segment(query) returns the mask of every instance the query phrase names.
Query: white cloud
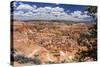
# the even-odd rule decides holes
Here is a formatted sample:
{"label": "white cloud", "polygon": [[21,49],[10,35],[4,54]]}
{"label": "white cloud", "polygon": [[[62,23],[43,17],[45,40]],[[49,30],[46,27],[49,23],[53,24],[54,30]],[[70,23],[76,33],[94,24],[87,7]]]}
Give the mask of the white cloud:
{"label": "white cloud", "polygon": [[33,8],[33,7],[27,4],[21,4],[15,9],[18,10],[32,10]]}
{"label": "white cloud", "polygon": [[13,14],[16,15],[21,15],[25,13],[22,11],[14,11]]}
{"label": "white cloud", "polygon": [[35,5],[31,6],[36,9],[38,7]]}
{"label": "white cloud", "polygon": [[88,11],[84,11],[85,14],[88,14]]}
{"label": "white cloud", "polygon": [[24,15],[28,16],[32,16],[33,14],[33,13],[29,11],[29,12],[24,13]]}
{"label": "white cloud", "polygon": [[74,11],[74,12],[70,14],[74,17],[80,18],[79,17],[81,16],[82,12],[80,11]]}
{"label": "white cloud", "polygon": [[59,7],[56,7],[52,8],[52,11],[55,12],[63,12],[64,10],[64,9]]}
{"label": "white cloud", "polygon": [[72,16],[77,18],[81,18],[82,19],[83,18],[87,18],[91,16],[87,16],[89,15],[83,13],[80,11],[73,11],[75,12],[71,13]]}
{"label": "white cloud", "polygon": [[13,2],[13,6],[16,7],[17,2]]}
{"label": "white cloud", "polygon": [[18,10],[14,12],[14,17],[15,19],[24,20],[59,20],[74,21],[86,21],[86,19],[84,18],[91,17],[87,15],[87,14],[77,10],[78,11],[75,11],[69,14],[70,11],[68,9],[65,13],[64,8],[58,7],[46,7],[48,6],[44,7],[37,7],[36,5],[32,5],[32,6],[28,4],[25,4],[21,3],[16,9]]}

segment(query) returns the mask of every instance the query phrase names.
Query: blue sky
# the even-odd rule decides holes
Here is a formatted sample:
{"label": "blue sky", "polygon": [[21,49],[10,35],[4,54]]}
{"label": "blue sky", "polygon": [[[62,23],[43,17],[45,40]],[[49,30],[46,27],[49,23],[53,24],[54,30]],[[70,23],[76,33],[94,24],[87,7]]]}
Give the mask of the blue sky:
{"label": "blue sky", "polygon": [[12,2],[11,3],[11,14],[13,15],[14,19],[21,20],[58,20],[73,21],[91,21],[92,19],[93,18],[86,13],[88,12],[83,10],[85,10],[85,6],[81,5],[76,5],[66,4],[62,4],[48,3],[31,2],[18,1],[14,1]]}

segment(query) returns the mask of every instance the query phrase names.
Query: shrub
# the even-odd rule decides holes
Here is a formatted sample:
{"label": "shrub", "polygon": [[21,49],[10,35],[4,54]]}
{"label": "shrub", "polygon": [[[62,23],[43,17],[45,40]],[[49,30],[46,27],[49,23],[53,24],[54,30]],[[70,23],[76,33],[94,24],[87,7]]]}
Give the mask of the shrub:
{"label": "shrub", "polygon": [[14,61],[16,61],[21,64],[29,63],[34,64],[41,64],[40,60],[38,58],[34,58],[26,57],[22,55],[15,55],[17,56],[12,56],[14,57]]}
{"label": "shrub", "polygon": [[[84,33],[80,33],[80,35],[78,39],[77,40],[77,41],[80,47],[83,47],[82,46],[80,46],[80,44],[85,44],[83,45],[84,48],[84,46],[87,47],[88,50],[86,51],[80,49],[80,51],[78,53],[78,61],[80,62],[81,61],[85,61],[86,58],[89,58],[89,60],[93,59],[93,61],[96,61],[97,59],[97,28],[95,24],[93,24],[90,28],[88,33],[90,34]],[[88,41],[85,41],[86,40]]]}

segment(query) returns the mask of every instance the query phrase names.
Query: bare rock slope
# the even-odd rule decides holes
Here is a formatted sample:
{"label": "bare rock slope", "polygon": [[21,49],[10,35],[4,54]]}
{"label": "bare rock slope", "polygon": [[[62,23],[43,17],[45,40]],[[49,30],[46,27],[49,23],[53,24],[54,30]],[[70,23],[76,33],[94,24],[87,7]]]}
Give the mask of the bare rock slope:
{"label": "bare rock slope", "polygon": [[[26,62],[24,62],[25,60],[28,65],[28,63],[30,64],[34,63],[34,64],[38,63],[39,64],[56,63],[62,63],[67,62],[65,63],[71,62],[75,62],[76,53],[78,52],[80,47],[79,48],[78,43],[77,41],[79,37],[79,34],[83,32],[88,32],[88,28],[86,24],[82,23],[71,24],[59,23],[47,23],[41,22],[39,23],[34,21],[32,22],[25,22],[19,21],[15,21],[14,20],[12,29],[11,33],[13,34],[12,45],[11,44],[12,48],[13,59],[12,63],[13,62],[16,64],[22,64]],[[20,58],[21,56],[22,60],[24,61],[21,61],[21,59],[18,59],[17,56]],[[25,58],[23,60],[22,56],[23,57]],[[33,60],[28,60],[28,59],[32,59]],[[17,61],[16,59],[17,57]],[[26,61],[25,59],[26,57]]]}

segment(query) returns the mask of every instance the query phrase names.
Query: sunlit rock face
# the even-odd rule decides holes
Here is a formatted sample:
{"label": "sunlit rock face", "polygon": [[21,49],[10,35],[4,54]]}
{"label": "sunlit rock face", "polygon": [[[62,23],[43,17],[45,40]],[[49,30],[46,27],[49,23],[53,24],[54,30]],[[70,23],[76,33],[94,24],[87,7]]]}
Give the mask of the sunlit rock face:
{"label": "sunlit rock face", "polygon": [[[58,63],[63,63],[76,62],[72,59],[74,59],[77,52],[78,52],[79,48],[77,41],[77,40],[79,37],[79,33],[82,32],[87,32],[88,30],[87,25],[83,23],[72,24],[56,23],[58,22],[54,23],[50,23],[46,21],[45,23],[45,21],[41,21],[41,23],[33,21],[32,23],[32,21],[30,22],[14,21],[13,26],[13,31],[10,32],[14,35],[13,36],[12,44],[13,42],[12,49],[15,50],[14,53],[16,56],[19,55],[26,56],[24,57],[35,59],[33,58],[37,58],[40,62],[39,64],[43,64]],[[18,64],[22,64],[21,63],[17,63],[17,62],[18,61],[14,61],[16,65],[16,63]],[[31,62],[28,63],[31,64]]]}

